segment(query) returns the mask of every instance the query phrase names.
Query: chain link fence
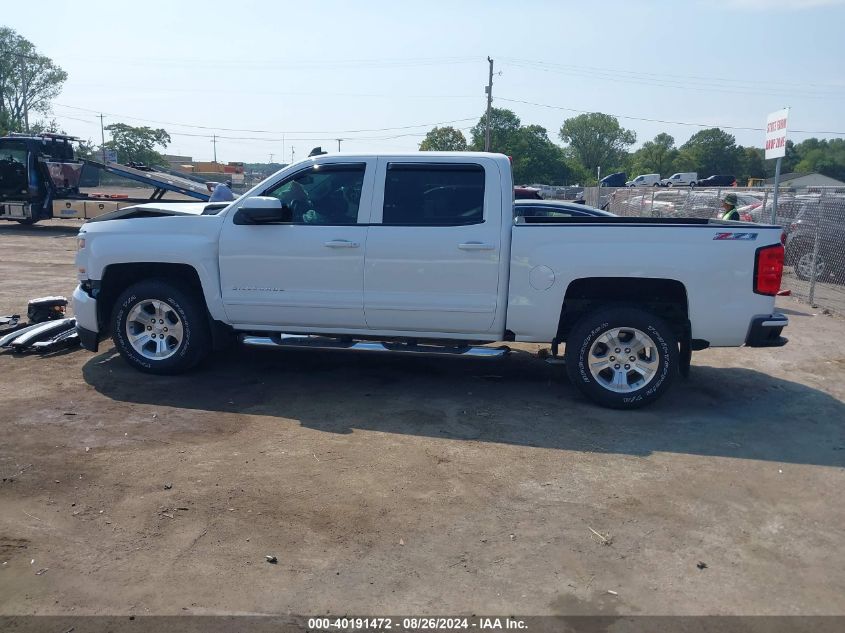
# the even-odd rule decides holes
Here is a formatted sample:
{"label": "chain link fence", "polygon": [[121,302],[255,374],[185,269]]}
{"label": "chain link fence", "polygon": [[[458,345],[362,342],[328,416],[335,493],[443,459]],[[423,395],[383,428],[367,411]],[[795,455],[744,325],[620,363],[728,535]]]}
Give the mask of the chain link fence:
{"label": "chain link fence", "polygon": [[[786,265],[782,286],[794,296],[815,306],[845,315],[845,188],[811,188],[779,191],[776,223],[784,228],[786,235]],[[718,219],[722,212],[721,202],[728,193],[737,195],[737,207],[741,221],[772,223],[773,193],[772,189],[730,188],[590,188],[583,190],[586,204],[602,208],[621,216]]]}

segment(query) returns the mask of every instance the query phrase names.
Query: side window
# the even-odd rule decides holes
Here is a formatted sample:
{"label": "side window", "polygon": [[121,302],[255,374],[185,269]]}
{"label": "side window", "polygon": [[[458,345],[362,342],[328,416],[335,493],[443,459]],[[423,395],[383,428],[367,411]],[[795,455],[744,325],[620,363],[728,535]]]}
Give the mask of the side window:
{"label": "side window", "polygon": [[388,164],[385,186],[382,224],[413,226],[452,226],[478,224],[483,222],[485,172],[482,166],[470,164]]}
{"label": "side window", "polygon": [[353,164],[316,166],[296,174],[266,191],[262,195],[275,197],[292,210],[293,224],[336,225],[356,225],[365,171],[365,164]]}

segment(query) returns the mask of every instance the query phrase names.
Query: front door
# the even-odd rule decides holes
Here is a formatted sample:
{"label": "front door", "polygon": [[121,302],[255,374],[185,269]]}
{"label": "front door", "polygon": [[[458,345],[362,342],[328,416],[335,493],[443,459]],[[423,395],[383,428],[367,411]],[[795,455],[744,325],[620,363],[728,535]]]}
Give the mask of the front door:
{"label": "front door", "polygon": [[234,209],[229,212],[220,241],[220,261],[222,296],[228,318],[235,325],[273,326],[294,331],[366,327],[363,310],[363,266],[373,178],[376,164],[374,160],[311,165],[273,184],[260,194],[278,198],[294,212],[292,222],[283,224],[237,225],[233,223]]}
{"label": "front door", "polygon": [[[421,158],[412,162],[381,160],[376,178],[378,194],[374,200],[372,225],[368,236],[364,278],[365,317],[368,327],[375,330],[476,334],[491,331],[498,308],[499,266],[502,245],[502,208],[501,189],[497,186],[485,187],[486,182],[499,183],[495,163],[481,159],[477,162],[427,162]],[[490,178],[486,178],[486,169],[495,171]]]}

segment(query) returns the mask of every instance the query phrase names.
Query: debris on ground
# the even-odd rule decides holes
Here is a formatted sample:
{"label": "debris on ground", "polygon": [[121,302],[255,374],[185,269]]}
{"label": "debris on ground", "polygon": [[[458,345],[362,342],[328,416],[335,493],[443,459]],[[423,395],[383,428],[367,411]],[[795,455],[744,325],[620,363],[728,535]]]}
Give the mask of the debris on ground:
{"label": "debris on ground", "polygon": [[35,575],[39,576],[44,574],[45,573],[50,569],[48,568],[42,568],[35,572]]}
{"label": "debris on ground", "polygon": [[0,348],[10,349],[15,352],[34,351],[43,353],[76,346],[80,343],[75,327],[76,323],[74,318],[65,316],[68,300],[61,296],[50,296],[29,300],[27,309],[28,323],[21,323],[19,314],[0,318],[0,333],[4,334],[0,339]]}
{"label": "debris on ground", "polygon": [[697,564],[697,568],[700,570],[702,570],[708,568],[708,566],[705,562],[701,561],[700,560]]}
{"label": "debris on ground", "polygon": [[601,544],[608,546],[612,544],[613,540],[612,536],[608,532],[607,534],[603,534],[599,532],[588,526],[588,528]]}
{"label": "debris on ground", "polygon": [[616,591],[612,590],[607,590],[607,593],[614,596],[617,596],[618,594]]}
{"label": "debris on ground", "polygon": [[172,483],[168,482],[164,483],[164,488],[165,490],[169,490],[172,489]]}
{"label": "debris on ground", "polygon": [[277,564],[278,561],[276,556],[272,555],[266,555],[265,558],[266,561],[271,564]]}

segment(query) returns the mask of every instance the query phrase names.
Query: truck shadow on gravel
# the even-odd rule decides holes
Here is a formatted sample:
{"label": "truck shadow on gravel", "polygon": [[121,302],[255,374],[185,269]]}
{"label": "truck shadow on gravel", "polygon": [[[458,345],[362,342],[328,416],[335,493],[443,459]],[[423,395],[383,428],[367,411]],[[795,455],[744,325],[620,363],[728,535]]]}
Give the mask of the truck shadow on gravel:
{"label": "truck shadow on gravel", "polygon": [[84,381],[112,400],[209,412],[273,417],[287,425],[291,419],[306,427],[328,433],[345,433],[362,430],[546,448],[646,456],[655,451],[845,467],[845,404],[820,390],[747,369],[694,366],[689,380],[679,379],[668,394],[648,409],[626,412],[603,409],[584,399],[568,381],[563,367],[548,365],[527,352],[514,352],[508,360],[496,362],[455,359],[391,358],[334,352],[276,352],[236,348],[217,357],[189,375],[169,377],[151,376],[134,371],[112,350],[95,356],[83,366]]}

